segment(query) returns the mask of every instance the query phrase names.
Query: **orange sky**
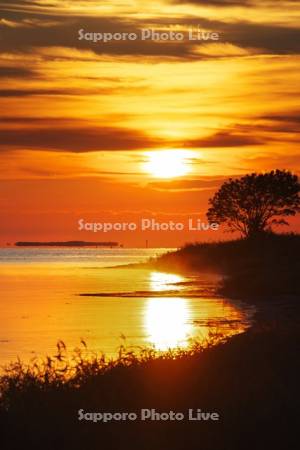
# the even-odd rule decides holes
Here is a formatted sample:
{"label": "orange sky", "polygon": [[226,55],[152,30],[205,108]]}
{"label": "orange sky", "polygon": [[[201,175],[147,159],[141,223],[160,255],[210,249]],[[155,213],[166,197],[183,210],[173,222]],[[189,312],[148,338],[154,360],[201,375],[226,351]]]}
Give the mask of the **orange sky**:
{"label": "orange sky", "polygon": [[[204,2],[196,0],[159,0],[155,2],[115,1],[110,2],[53,0],[27,1],[0,1],[0,157],[2,169],[0,179],[0,244],[22,240],[55,240],[59,239],[116,240],[130,246],[143,246],[147,238],[152,246],[176,246],[188,241],[220,238],[223,232],[217,232],[111,233],[106,235],[78,231],[77,221],[81,218],[91,222],[112,221],[117,222],[138,221],[143,217],[154,217],[160,221],[186,221],[190,216],[204,219],[208,200],[226,177],[279,168],[300,172],[299,130],[299,95],[300,5],[295,1],[242,0],[213,0]],[[187,33],[190,28],[198,26],[201,30],[219,32],[220,41],[196,42],[185,39],[181,42],[127,41],[95,43],[78,39],[78,29],[94,32],[140,32],[144,27],[164,31],[176,30]],[[292,229],[300,230],[296,220],[292,220]]]}

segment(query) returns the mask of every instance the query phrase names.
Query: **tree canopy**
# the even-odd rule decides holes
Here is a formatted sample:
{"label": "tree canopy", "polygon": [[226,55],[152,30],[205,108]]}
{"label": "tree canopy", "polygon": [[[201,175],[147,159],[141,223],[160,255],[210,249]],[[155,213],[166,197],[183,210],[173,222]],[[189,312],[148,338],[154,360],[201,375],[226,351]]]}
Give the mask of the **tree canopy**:
{"label": "tree canopy", "polygon": [[230,231],[239,231],[243,236],[250,237],[271,230],[273,225],[289,225],[283,218],[287,216],[295,216],[300,210],[300,185],[297,175],[285,170],[273,170],[273,171],[259,174],[255,173],[249,174],[238,179],[230,179],[226,181],[209,201],[210,206],[207,213],[207,217],[210,223],[226,224]]}

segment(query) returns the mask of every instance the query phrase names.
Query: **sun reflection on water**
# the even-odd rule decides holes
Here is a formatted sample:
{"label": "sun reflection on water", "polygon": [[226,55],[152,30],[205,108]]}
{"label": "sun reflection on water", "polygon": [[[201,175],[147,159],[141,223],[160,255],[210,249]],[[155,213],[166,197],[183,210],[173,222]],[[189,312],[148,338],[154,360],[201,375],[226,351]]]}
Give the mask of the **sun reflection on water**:
{"label": "sun reflection on water", "polygon": [[192,331],[192,327],[189,321],[191,314],[188,300],[180,297],[164,297],[167,291],[179,291],[183,288],[177,284],[183,281],[183,277],[179,275],[161,272],[151,272],[149,280],[150,287],[150,291],[156,292],[162,292],[162,297],[149,298],[146,303],[145,310],[145,329],[150,342],[154,345],[156,349],[164,351],[170,348],[180,347],[184,347],[188,346],[189,335]]}
{"label": "sun reflection on water", "polygon": [[176,290],[180,290],[182,287],[176,285],[176,283],[181,283],[184,279],[183,277],[179,275],[161,272],[151,272],[150,275],[150,290],[155,292],[159,291]]}
{"label": "sun reflection on water", "polygon": [[188,323],[190,316],[190,312],[187,300],[180,298],[162,298],[152,298],[147,300],[145,315],[145,326],[150,342],[154,345],[156,349],[164,351],[165,350],[177,347],[187,347],[189,336],[192,330],[192,326]]}

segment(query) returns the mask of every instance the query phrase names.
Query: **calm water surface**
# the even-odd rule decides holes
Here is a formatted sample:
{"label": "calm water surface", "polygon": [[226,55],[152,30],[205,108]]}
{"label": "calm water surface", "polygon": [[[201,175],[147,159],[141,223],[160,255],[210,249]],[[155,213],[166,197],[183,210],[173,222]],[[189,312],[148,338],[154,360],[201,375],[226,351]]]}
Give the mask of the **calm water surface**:
{"label": "calm water surface", "polygon": [[187,347],[193,337],[202,340],[206,339],[210,330],[217,330],[228,335],[243,331],[249,325],[253,310],[238,303],[233,303],[223,298],[216,298],[213,291],[217,279],[213,276],[191,274],[189,277],[165,272],[128,268],[126,264],[144,261],[150,257],[164,253],[168,249],[151,249],[42,248],[0,249],[0,366],[18,358],[27,361],[36,356],[52,355],[56,349],[56,342],[61,338],[70,350],[79,345],[81,338],[85,340],[91,350],[102,351],[112,357],[116,356],[118,348],[124,341],[122,335],[126,337],[126,345],[140,346],[151,345],[161,350],[178,347]]}

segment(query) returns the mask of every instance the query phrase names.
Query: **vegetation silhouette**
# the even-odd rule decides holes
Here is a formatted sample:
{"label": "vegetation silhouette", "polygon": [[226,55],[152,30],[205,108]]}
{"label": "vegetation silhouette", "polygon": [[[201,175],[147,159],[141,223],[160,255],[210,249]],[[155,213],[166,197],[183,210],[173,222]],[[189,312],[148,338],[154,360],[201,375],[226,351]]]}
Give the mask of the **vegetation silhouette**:
{"label": "vegetation silhouette", "polygon": [[274,297],[284,295],[300,295],[299,275],[300,271],[300,236],[296,234],[285,234],[263,233],[255,237],[216,242],[187,244],[177,251],[167,253],[158,258],[151,261],[149,266],[158,270],[174,272],[200,272],[219,273],[221,277],[219,288],[219,293],[233,297],[237,297],[254,302],[258,301],[271,302]]}
{"label": "vegetation silhouette", "polygon": [[286,170],[273,170],[273,171],[261,174],[253,173],[238,179],[230,179],[224,183],[221,187],[209,201],[210,207],[207,213],[207,217],[210,223],[226,224],[229,231],[235,232],[236,231],[240,232],[242,236],[248,237],[252,237],[267,231],[271,231],[273,225],[289,225],[282,217],[293,216],[300,211],[300,184],[297,176]]}
{"label": "vegetation silhouette", "polygon": [[[299,384],[299,337],[298,304],[267,314],[268,320],[261,312],[256,318],[256,325],[246,333],[234,337],[228,341],[204,348],[196,344],[190,351],[169,352],[159,355],[150,350],[143,350],[138,354],[121,349],[118,360],[110,363],[101,355],[84,356],[85,349],[76,351],[73,360],[68,357],[64,344],[59,342],[57,355],[44,361],[44,365],[27,367],[20,362],[10,366],[0,380],[1,399],[0,404],[1,450],[26,448],[35,449],[91,450],[97,448],[108,450],[182,450],[186,449],[225,450],[232,449],[239,450],[296,448],[292,445],[297,435],[299,405],[297,399]],[[78,420],[78,411],[82,409],[86,412],[135,412],[140,418],[140,409],[153,408],[159,412],[183,412],[186,418],[181,421],[124,421],[106,423]],[[189,408],[197,410],[216,412],[220,415],[220,421],[187,421]]]}

